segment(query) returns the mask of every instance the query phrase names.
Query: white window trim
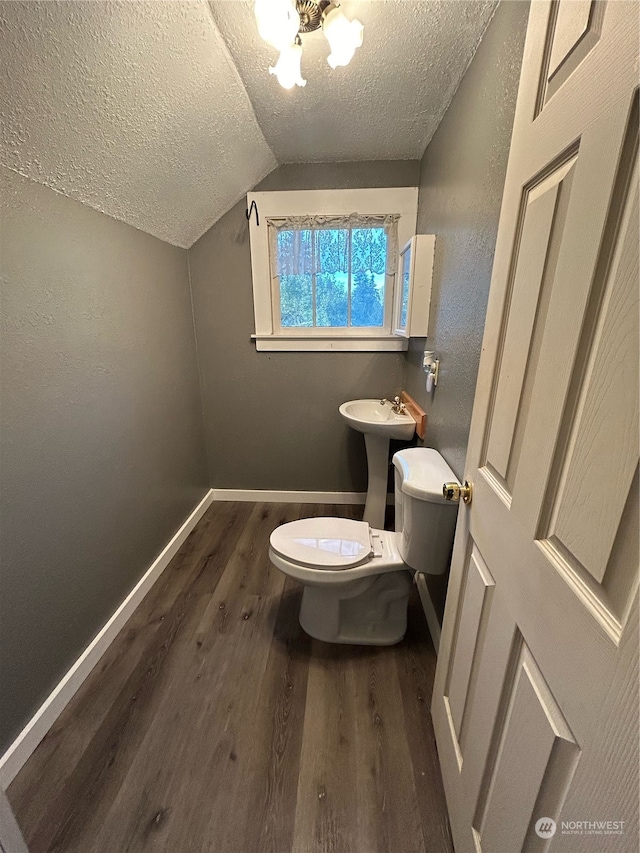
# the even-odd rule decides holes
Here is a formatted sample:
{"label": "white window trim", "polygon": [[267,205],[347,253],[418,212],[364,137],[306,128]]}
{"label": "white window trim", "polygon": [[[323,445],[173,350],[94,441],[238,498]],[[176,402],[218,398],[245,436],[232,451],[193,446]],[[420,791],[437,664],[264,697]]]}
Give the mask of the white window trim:
{"label": "white window trim", "polygon": [[[402,247],[416,232],[418,187],[336,190],[315,190],[248,193],[247,198],[247,209],[255,200],[260,220],[258,227],[255,215],[250,216],[250,233],[255,327],[254,339],[258,350],[321,351],[395,351],[407,349],[407,338],[394,334],[372,334],[370,329],[361,334],[339,333],[326,334],[296,329],[292,332],[274,333],[271,296],[271,270],[269,259],[268,219],[295,216],[349,215],[354,212],[364,215],[387,214],[399,214],[398,229],[398,247]],[[400,279],[398,271],[395,281],[397,287]]]}

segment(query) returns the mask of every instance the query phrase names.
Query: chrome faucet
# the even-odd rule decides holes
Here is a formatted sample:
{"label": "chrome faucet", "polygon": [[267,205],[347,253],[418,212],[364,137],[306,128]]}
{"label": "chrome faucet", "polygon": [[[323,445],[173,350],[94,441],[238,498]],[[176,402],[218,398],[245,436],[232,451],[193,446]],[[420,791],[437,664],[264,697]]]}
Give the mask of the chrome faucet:
{"label": "chrome faucet", "polygon": [[387,403],[391,404],[392,410],[395,414],[402,414],[406,413],[406,406],[401,400],[399,396],[395,396],[394,400],[392,402],[386,398],[381,399],[380,402],[381,406]]}

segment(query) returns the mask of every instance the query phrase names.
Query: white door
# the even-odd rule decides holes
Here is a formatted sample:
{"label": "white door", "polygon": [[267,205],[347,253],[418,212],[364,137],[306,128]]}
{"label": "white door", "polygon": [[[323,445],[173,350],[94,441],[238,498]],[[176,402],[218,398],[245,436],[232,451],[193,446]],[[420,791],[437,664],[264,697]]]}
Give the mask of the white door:
{"label": "white door", "polygon": [[569,0],[553,3],[532,3],[497,245],[466,468],[474,489],[472,504],[460,508],[432,709],[456,852],[506,853],[544,850],[605,853],[637,851],[638,779],[638,197],[638,2]]}

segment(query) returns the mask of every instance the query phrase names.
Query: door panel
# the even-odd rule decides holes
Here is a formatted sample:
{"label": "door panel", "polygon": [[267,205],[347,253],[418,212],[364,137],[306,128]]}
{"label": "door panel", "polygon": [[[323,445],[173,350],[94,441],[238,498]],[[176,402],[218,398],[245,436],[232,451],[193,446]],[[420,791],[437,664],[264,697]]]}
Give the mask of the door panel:
{"label": "door panel", "polygon": [[549,57],[548,64],[543,64],[544,72],[541,76],[541,105],[545,104],[561,87],[594,47],[599,39],[606,4],[597,0],[570,0],[570,2],[554,3],[549,18],[549,22],[546,52]]}
{"label": "door panel", "polygon": [[[445,695],[449,708],[453,730],[459,748],[465,707],[471,688],[471,679],[474,660],[478,660],[481,653],[484,629],[490,610],[494,581],[476,546],[469,550],[469,557],[465,573],[465,589],[462,597],[455,652],[451,659],[451,666]],[[458,761],[462,763],[462,753]]]}
{"label": "door panel", "polygon": [[[619,175],[618,162],[624,161],[630,135],[637,144],[637,114],[630,96],[615,106],[592,130],[593,136],[584,135],[581,144],[581,165],[588,160],[589,168],[580,173],[577,167],[568,221],[554,281],[541,345],[547,370],[539,370],[534,380],[531,400],[518,470],[513,489],[513,511],[527,527],[534,538],[539,538],[538,526],[546,488],[554,469],[558,470],[556,448],[563,446],[585,370],[595,331],[593,319],[602,301],[601,297],[613,234],[608,237],[610,231],[618,232],[619,207],[610,204]],[[625,176],[627,186],[633,187],[628,171]],[[603,163],[603,152],[607,152],[608,160]],[[601,178],[592,177],[597,168]]]}
{"label": "door panel", "polygon": [[591,0],[575,0],[571,3],[563,4],[558,7],[553,24],[553,31],[549,69],[549,76],[553,75],[573,51],[578,43],[587,34],[591,14],[596,4]]}
{"label": "door panel", "polygon": [[562,431],[567,403],[571,401],[571,378],[577,368],[578,376],[584,370],[584,358],[580,346],[581,331],[588,326],[591,286],[599,266],[600,250],[608,219],[608,211],[619,159],[623,155],[631,98],[626,98],[582,136],[563,237],[551,290],[541,343],[542,360],[532,381],[531,397],[513,489],[512,510],[535,539],[545,492],[550,477],[556,448],[563,438]]}
{"label": "door panel", "polygon": [[[579,350],[581,355],[569,385],[576,386],[576,401],[570,414],[566,411],[560,426],[562,451],[556,454],[553,466],[557,473],[544,498],[539,539],[548,539],[563,552],[574,570],[587,571],[599,584],[603,580],[621,517],[638,462],[639,435],[636,414],[638,407],[638,356],[636,335],[638,311],[638,176],[636,151],[631,192],[628,187],[611,263],[601,289],[597,287],[586,313],[593,331]],[[585,530],[585,514],[590,521]]]}
{"label": "door panel", "polygon": [[[557,813],[568,788],[580,755],[580,750],[565,720],[529,650],[519,634],[516,660],[509,686],[502,701],[504,708],[499,710],[500,724],[494,733],[494,740],[486,767],[473,826],[473,834],[477,849],[491,852],[523,849],[537,806],[543,803],[548,812]],[[527,768],[526,775],[520,771],[523,767]]]}
{"label": "door panel", "polygon": [[535,375],[540,355],[540,335],[544,325],[550,287],[553,281],[558,249],[561,241],[577,155],[573,155],[525,193],[522,225],[517,229],[512,261],[514,272],[509,298],[514,310],[510,311],[501,336],[504,340],[496,383],[496,396],[489,430],[485,463],[497,481],[501,481],[510,499],[520,446],[513,452],[516,436],[526,421],[527,399],[525,394],[528,384],[524,378]]}
{"label": "door panel", "polygon": [[[627,790],[637,784],[638,722],[629,712],[637,693],[638,506],[638,305],[638,3],[565,1],[532,5],[498,237],[465,474],[475,485],[472,505],[460,508],[432,709],[456,850],[493,853],[546,850],[582,852],[596,843],[564,830],[562,821],[624,821],[625,832],[607,837],[606,851],[627,851],[636,839],[638,811]],[[535,831],[536,820],[543,817],[559,822],[556,835],[542,839]]]}

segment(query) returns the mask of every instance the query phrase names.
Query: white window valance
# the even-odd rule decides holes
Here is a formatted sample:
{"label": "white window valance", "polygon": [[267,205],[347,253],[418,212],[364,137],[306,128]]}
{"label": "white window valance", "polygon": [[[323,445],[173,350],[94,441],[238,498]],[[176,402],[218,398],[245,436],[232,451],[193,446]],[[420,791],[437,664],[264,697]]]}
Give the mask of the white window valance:
{"label": "white window valance", "polygon": [[[267,219],[272,276],[333,274],[337,272],[356,274],[359,270],[393,277],[396,273],[398,256],[398,223],[400,216],[395,214],[383,215],[351,213],[347,215],[292,216]],[[370,229],[376,229],[380,233],[372,235]]]}

